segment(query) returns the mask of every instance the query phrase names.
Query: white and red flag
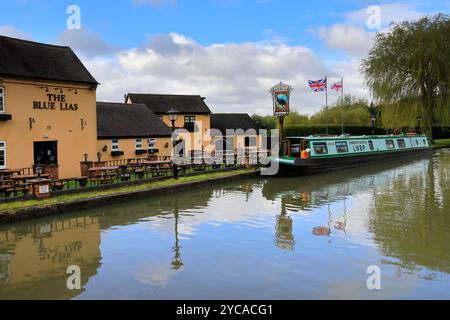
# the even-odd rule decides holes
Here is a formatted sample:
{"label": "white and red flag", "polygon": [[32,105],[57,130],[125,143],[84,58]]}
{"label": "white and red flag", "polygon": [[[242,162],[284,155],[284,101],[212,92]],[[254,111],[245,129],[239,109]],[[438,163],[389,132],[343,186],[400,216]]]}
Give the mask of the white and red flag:
{"label": "white and red flag", "polygon": [[334,82],[331,88],[331,89],[336,91],[337,92],[341,92],[339,91],[343,90],[343,80],[342,80],[338,82]]}

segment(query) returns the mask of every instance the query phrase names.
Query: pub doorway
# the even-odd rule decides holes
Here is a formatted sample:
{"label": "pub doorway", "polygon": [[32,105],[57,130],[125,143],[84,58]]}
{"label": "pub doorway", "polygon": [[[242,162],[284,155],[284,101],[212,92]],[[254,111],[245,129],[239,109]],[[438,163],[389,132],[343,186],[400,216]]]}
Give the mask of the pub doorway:
{"label": "pub doorway", "polygon": [[58,164],[57,149],[57,141],[47,141],[43,142],[34,142],[34,164],[37,165],[56,165]]}

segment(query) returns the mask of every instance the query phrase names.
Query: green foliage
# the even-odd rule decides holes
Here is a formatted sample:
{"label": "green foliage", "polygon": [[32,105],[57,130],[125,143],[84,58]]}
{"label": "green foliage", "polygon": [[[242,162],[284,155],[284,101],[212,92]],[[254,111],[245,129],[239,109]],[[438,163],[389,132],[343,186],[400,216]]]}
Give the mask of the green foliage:
{"label": "green foliage", "polygon": [[[326,126],[288,126],[284,128],[285,136],[305,136],[321,134],[326,134]],[[343,128],[345,134],[358,135],[371,135],[373,131],[372,127],[368,126],[347,126]],[[342,131],[342,127],[334,125],[328,127],[329,134],[336,135],[341,135]],[[375,134],[381,135],[382,134],[386,134],[386,130],[382,128],[375,128]]]}
{"label": "green foliage", "polygon": [[382,124],[387,127],[400,127],[404,126],[415,127],[417,123],[417,116],[421,116],[425,132],[432,138],[432,124],[447,124],[450,118],[449,101],[450,43],[450,16],[442,14],[424,17],[416,21],[406,21],[392,26],[388,32],[383,32],[376,35],[374,47],[370,51],[368,58],[363,61],[362,68],[368,85],[373,93],[375,99],[382,106]]}
{"label": "green foliage", "polygon": [[343,120],[345,126],[351,125],[354,126],[370,126],[371,124],[369,108],[367,101],[363,99],[359,99],[349,96],[345,96],[343,103],[341,102],[329,108],[328,111],[324,108],[310,118],[309,125],[326,125],[327,123],[330,125],[341,125]]}
{"label": "green foliage", "polygon": [[251,116],[253,117],[252,118],[260,129],[273,129],[277,128],[278,122],[278,121],[277,117],[273,116],[262,116],[255,114]]}
{"label": "green foliage", "polygon": [[306,115],[302,115],[296,111],[291,111],[291,112],[285,119],[285,123],[284,121],[285,126],[298,125],[308,125],[310,122],[310,120],[308,116]]}

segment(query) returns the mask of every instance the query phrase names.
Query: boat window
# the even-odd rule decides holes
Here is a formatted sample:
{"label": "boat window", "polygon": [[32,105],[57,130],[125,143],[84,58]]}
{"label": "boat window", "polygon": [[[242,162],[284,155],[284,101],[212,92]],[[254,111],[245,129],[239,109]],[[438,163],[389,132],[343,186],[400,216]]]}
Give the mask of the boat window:
{"label": "boat window", "polygon": [[338,153],[343,153],[348,152],[348,146],[347,142],[343,141],[337,141],[336,144],[336,149]]}
{"label": "boat window", "polygon": [[402,149],[406,148],[405,140],[401,139],[399,139],[398,141],[397,139],[398,146],[401,150]]}
{"label": "boat window", "polygon": [[291,157],[300,157],[300,152],[301,152],[300,148],[301,150],[300,144],[292,144],[291,147]]}
{"label": "boat window", "polygon": [[426,145],[426,140],[424,138],[423,141],[424,145]]}
{"label": "boat window", "polygon": [[313,143],[314,150],[316,154],[328,154],[328,151],[326,143]]}
{"label": "boat window", "polygon": [[394,141],[392,140],[386,140],[386,145],[388,150],[396,149],[395,148]]}
{"label": "boat window", "polygon": [[370,150],[373,151],[374,149],[373,141],[370,140],[368,141]]}

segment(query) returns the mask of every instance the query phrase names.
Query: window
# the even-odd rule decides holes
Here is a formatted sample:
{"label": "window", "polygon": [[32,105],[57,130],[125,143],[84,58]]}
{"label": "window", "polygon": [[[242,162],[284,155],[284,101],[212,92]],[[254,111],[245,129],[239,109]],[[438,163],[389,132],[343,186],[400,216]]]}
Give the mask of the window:
{"label": "window", "polygon": [[143,148],[142,139],[140,138],[136,138],[136,150],[142,150]]}
{"label": "window", "polygon": [[156,147],[156,139],[154,138],[150,138],[149,137],[148,142],[149,149],[155,149]]}
{"label": "window", "polygon": [[291,156],[294,157],[300,157],[301,155],[301,148],[300,144],[291,144]]}
{"label": "window", "polygon": [[406,147],[405,140],[401,139],[399,140],[397,140],[398,147],[401,149],[407,148]]}
{"label": "window", "polygon": [[194,124],[195,122],[195,116],[186,116],[184,117],[185,121],[184,119],[185,124]]}
{"label": "window", "polygon": [[328,154],[328,151],[326,143],[313,143],[314,152],[319,155],[322,154]]}
{"label": "window", "polygon": [[0,87],[0,112],[5,112],[5,105],[4,88],[2,87]]}
{"label": "window", "polygon": [[6,169],[6,142],[2,141],[0,141],[0,169]]}
{"label": "window", "polygon": [[347,142],[343,141],[337,141],[336,144],[336,149],[338,153],[345,153],[349,151]]}
{"label": "window", "polygon": [[392,140],[386,140],[386,145],[388,150],[396,149],[395,148],[394,141]]}
{"label": "window", "polygon": [[118,139],[114,139],[112,140],[111,149],[113,151],[119,151],[119,141]]}
{"label": "window", "polygon": [[371,151],[374,151],[374,148],[373,141],[369,140],[368,143],[369,143],[369,147]]}

